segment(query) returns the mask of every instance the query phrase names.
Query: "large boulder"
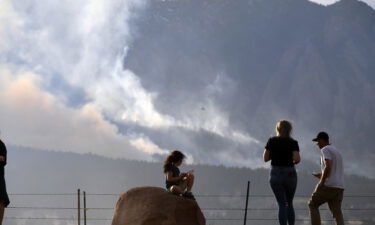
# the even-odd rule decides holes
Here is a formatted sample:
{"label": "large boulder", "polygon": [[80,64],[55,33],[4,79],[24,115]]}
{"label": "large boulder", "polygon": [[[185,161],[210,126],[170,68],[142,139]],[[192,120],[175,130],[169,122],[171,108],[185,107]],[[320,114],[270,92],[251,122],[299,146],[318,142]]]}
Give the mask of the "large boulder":
{"label": "large boulder", "polygon": [[196,201],[171,194],[164,189],[156,187],[139,187],[130,190],[123,194],[122,194],[117,203],[115,210],[114,216],[112,221],[112,225],[205,225],[205,219]]}

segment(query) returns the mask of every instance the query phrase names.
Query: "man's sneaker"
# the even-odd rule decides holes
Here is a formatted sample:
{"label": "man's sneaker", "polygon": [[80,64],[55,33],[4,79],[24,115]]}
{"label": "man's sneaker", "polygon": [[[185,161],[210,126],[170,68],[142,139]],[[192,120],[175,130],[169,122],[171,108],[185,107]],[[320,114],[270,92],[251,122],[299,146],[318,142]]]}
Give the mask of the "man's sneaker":
{"label": "man's sneaker", "polygon": [[188,198],[194,200],[195,200],[195,199],[194,195],[190,192],[185,192],[185,194],[184,192],[182,196],[186,198]]}

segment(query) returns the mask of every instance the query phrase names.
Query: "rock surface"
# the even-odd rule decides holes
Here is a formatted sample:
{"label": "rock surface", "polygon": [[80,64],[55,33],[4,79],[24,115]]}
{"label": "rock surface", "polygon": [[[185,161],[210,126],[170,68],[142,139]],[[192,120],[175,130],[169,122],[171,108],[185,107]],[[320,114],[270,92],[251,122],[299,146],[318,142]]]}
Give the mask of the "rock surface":
{"label": "rock surface", "polygon": [[112,225],[205,225],[205,219],[196,201],[174,195],[161,188],[155,187],[139,187],[130,190],[123,194],[122,194],[117,203],[115,210],[114,216],[112,221]]}

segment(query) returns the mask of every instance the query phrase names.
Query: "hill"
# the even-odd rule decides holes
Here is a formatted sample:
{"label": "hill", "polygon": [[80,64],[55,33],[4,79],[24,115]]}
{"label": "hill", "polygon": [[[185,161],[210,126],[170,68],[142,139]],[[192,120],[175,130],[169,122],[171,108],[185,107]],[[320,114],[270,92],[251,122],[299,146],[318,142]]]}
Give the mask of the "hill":
{"label": "hill", "polygon": [[[63,207],[67,208],[76,207],[76,192],[78,188],[88,193],[87,203],[89,208],[108,208],[100,210],[88,210],[88,218],[112,218],[113,208],[120,193],[128,190],[133,187],[142,186],[153,186],[164,187],[164,176],[162,172],[162,161],[153,163],[137,161],[117,160],[91,155],[82,155],[74,153],[66,153],[46,151],[10,146],[8,153],[8,164],[6,168],[6,179],[9,193],[17,194],[51,194],[72,193],[72,195],[64,196],[47,196],[11,195],[11,207],[27,206],[32,207]],[[271,209],[276,207],[268,182],[268,169],[229,168],[221,166],[193,165],[185,165],[181,170],[194,169],[196,176],[196,183],[194,189],[198,201],[202,208],[207,209],[211,208],[238,209],[244,208],[247,181],[251,182],[249,207],[254,209],[250,213],[251,218],[267,217],[276,218],[276,210],[269,211],[255,210],[267,208]],[[306,202],[308,197],[311,193],[317,180],[308,172],[299,169],[299,178],[296,202],[296,208],[302,209],[297,218],[307,219]],[[346,176],[347,187],[346,196],[375,196],[375,180],[356,176]],[[5,212],[7,217],[75,217],[75,210],[67,210],[9,209]],[[347,197],[344,203],[344,208],[375,208],[374,201],[370,198],[360,198]],[[239,210],[215,211],[205,210],[206,218],[243,218],[243,211]],[[372,211],[360,211],[346,212],[347,218],[373,219]],[[26,223],[33,225],[51,221],[29,221]],[[16,221],[10,220],[6,224],[14,225]],[[92,221],[92,223],[102,224],[103,221]],[[65,224],[60,220],[53,224]],[[218,221],[213,224],[229,224]]]}

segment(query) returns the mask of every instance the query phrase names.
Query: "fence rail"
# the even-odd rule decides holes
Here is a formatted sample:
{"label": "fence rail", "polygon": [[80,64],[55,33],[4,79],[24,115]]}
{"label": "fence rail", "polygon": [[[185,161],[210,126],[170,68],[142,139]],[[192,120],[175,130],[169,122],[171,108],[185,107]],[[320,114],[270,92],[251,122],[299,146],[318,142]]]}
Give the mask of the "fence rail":
{"label": "fence rail", "polygon": [[[58,212],[64,211],[73,213],[69,216],[21,216],[17,215],[4,217],[5,220],[11,220],[34,221],[38,220],[45,221],[86,221],[96,221],[111,221],[113,218],[89,217],[91,218],[86,217],[86,212],[93,211],[98,211],[107,212],[114,211],[114,207],[90,207],[86,205],[82,208],[79,202],[78,207],[43,206],[37,206],[15,205],[7,208],[7,210],[19,212],[17,211],[37,210],[45,212],[53,211]],[[202,207],[201,209],[204,213],[213,212],[236,212],[240,213],[249,212],[259,212],[263,211],[269,213],[271,211],[277,211],[278,207],[250,207],[246,208],[234,207]],[[360,218],[347,218],[345,221],[358,224],[365,223],[375,223],[375,207],[347,207],[343,206],[343,211],[352,212],[365,212],[374,215],[369,218],[358,219]],[[241,194],[235,195],[227,194],[229,195],[213,194],[200,194],[196,196],[198,202],[203,199],[216,198],[224,198],[241,199],[250,198],[250,203],[253,198],[274,198],[274,195],[254,194],[245,195]],[[228,216],[224,218],[212,218],[212,213],[211,216],[207,216],[206,220],[211,222],[220,221],[230,221],[237,222],[244,221],[245,225],[247,221],[277,221],[277,218],[258,218],[254,217],[244,218],[240,218]],[[53,196],[60,197],[65,197],[67,196],[76,197],[78,193],[14,193],[8,195],[15,196],[34,196],[38,197],[42,196],[49,197]],[[375,194],[352,194],[350,193],[345,195],[345,198],[359,198],[357,199],[368,198],[371,202],[375,202]],[[83,196],[81,192],[79,199],[89,196],[93,197],[98,196],[105,196],[118,197],[122,194],[110,193],[85,193],[85,191]],[[295,198],[309,198],[309,195],[296,195]],[[296,207],[295,211],[307,211],[307,208],[302,208]],[[296,221],[306,222],[310,219],[304,219],[296,218]],[[323,222],[328,222],[333,221],[332,219],[322,219]],[[81,211],[84,212],[85,217],[81,217]],[[321,211],[327,211],[330,209],[322,208]],[[74,201],[78,201],[75,197]]]}

